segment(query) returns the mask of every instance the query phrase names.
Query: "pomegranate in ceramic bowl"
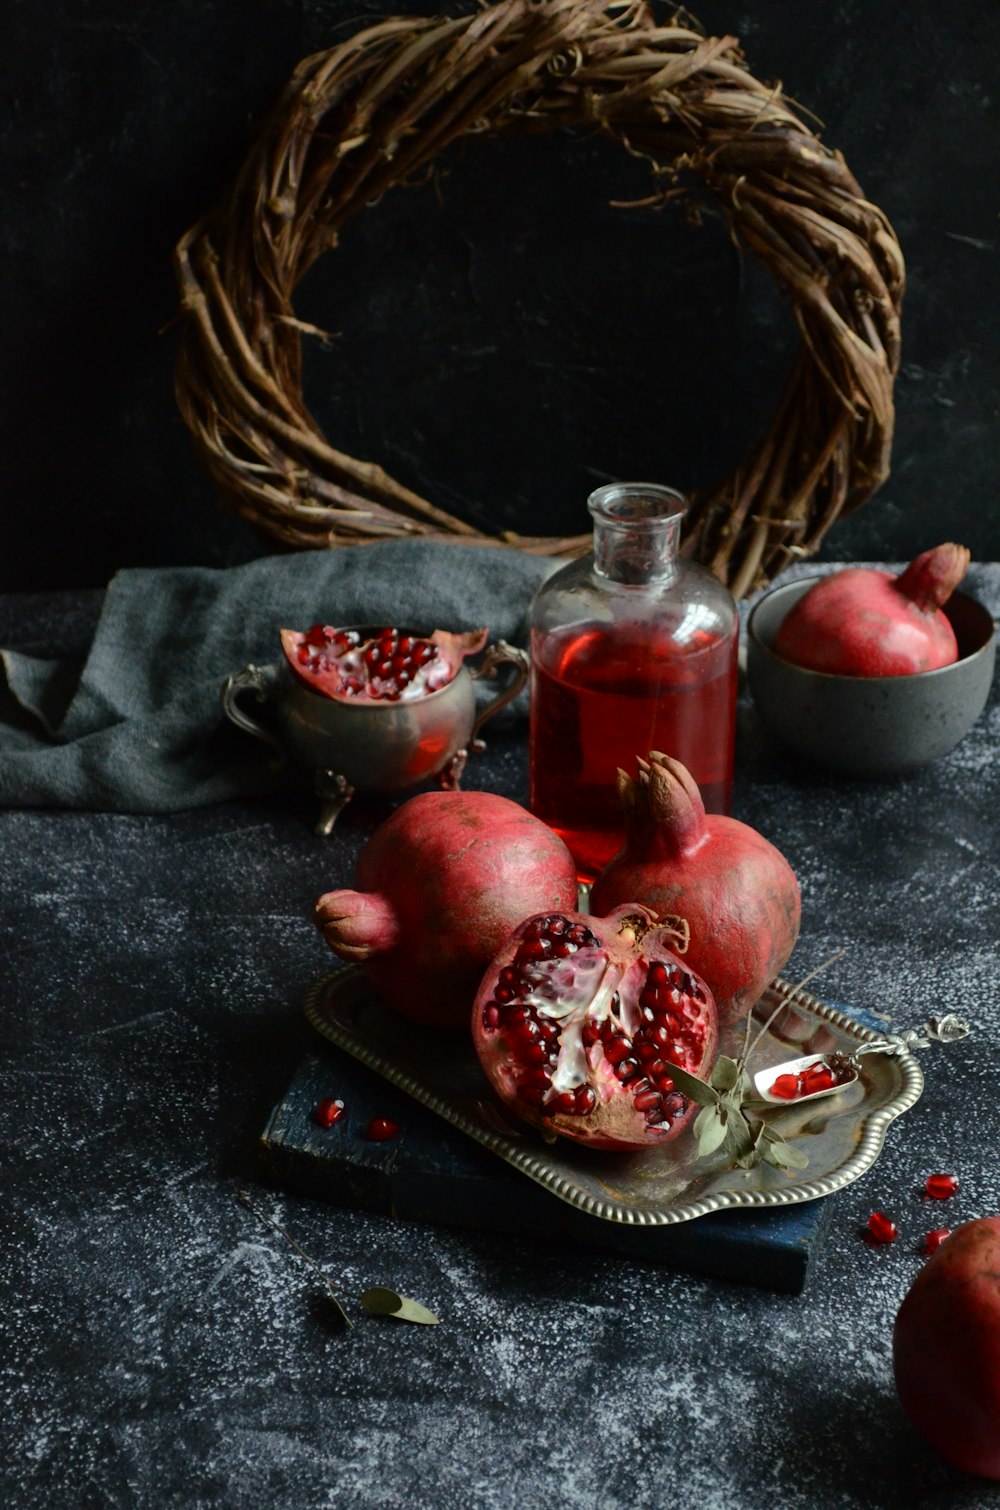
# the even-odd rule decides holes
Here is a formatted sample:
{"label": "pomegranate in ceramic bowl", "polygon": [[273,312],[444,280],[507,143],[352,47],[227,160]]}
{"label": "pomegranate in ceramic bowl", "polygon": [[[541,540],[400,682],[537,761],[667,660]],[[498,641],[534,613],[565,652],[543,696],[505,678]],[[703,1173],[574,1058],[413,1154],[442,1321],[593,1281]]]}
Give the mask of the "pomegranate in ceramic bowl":
{"label": "pomegranate in ceramic bowl", "polygon": [[946,755],[968,733],[984,709],[993,677],[996,635],[992,618],[983,606],[955,588],[969,557],[964,548],[949,544],[923,554],[898,576],[861,567],[780,584],[766,592],[751,609],[747,629],[747,671],[750,693],[763,723],[787,747],[819,765],[854,777],[881,778],[906,775]]}

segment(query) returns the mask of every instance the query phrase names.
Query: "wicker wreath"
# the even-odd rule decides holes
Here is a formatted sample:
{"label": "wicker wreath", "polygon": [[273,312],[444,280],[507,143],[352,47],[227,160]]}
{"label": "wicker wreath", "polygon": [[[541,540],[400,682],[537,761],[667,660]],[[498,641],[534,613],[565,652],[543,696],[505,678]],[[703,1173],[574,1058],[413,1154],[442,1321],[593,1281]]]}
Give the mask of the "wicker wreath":
{"label": "wicker wreath", "polygon": [[779,90],[750,75],[735,37],[706,37],[687,20],[657,26],[650,6],[637,0],[500,0],[463,17],[390,19],[300,63],[223,203],[181,239],[174,258],[185,313],[176,380],[179,407],[226,504],[287,547],[327,547],[417,536],[516,546],[539,554],[575,554],[589,547],[589,536],[556,539],[485,535],[394,480],[381,467],[334,450],[310,415],[302,394],[301,337],[312,329],[295,318],[291,297],[299,281],[353,215],[393,186],[427,173],[446,146],[466,138],[548,132],[602,133],[651,164],[653,205],[710,192],[736,239],[766,266],[791,304],[802,339],[768,433],[729,477],[692,498],[684,529],[684,552],[708,565],[739,597],[772,579],[791,559],[812,555],[835,519],[864,503],[888,475],[904,267],[898,243],[884,213],[866,200],[840,154],[822,146]]}

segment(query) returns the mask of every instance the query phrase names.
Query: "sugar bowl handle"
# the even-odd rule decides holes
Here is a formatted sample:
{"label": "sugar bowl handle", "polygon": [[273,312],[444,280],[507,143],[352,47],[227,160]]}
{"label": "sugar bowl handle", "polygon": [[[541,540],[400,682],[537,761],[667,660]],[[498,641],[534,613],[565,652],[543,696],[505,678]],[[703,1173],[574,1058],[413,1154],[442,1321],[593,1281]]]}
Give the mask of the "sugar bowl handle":
{"label": "sugar bowl handle", "polygon": [[527,682],[530,664],[527,652],[501,639],[488,647],[479,665],[470,669],[473,678],[495,680],[502,667],[509,666],[514,671],[506,686],[480,712],[474,724],[471,737],[474,742],[485,724],[511,702],[520,692]]}
{"label": "sugar bowl handle", "polygon": [[242,693],[251,691],[259,704],[267,702],[276,689],[280,674],[277,667],[270,665],[261,667],[251,664],[230,675],[222,685],[220,693],[222,707],[226,717],[238,728],[272,747],[278,758],[274,764],[284,763],[285,752],[277,736],[270,728],[254,719],[241,705],[239,699]]}

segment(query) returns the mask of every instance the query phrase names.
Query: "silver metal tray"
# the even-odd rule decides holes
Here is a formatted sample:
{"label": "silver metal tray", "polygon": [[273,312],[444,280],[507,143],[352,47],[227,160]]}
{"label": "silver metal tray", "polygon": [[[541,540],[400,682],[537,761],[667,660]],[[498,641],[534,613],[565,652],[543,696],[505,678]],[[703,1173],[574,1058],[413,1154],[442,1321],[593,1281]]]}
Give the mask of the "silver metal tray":
{"label": "silver metal tray", "polygon": [[[471,1043],[460,1035],[421,1033],[385,1006],[357,968],[346,968],[323,975],[311,984],[305,999],[305,1014],[320,1033],[561,1199],[600,1219],[638,1226],[665,1226],[726,1208],[783,1206],[827,1196],[861,1176],[878,1158],[889,1123],[915,1104],[924,1088],[922,1070],[909,1052],[863,1055],[859,1079],[839,1095],[797,1107],[782,1108],[768,1118],[810,1158],[806,1171],[787,1173],[765,1164],[749,1171],[728,1168],[723,1152],[698,1160],[690,1130],[666,1146],[629,1154],[596,1152],[562,1139],[549,1144],[532,1127],[515,1125],[487,1081]],[[755,1007],[761,1024],[781,1003],[785,1004],[752,1056],[751,1073],[797,1055],[851,1050],[878,1036],[803,990],[778,979]],[[736,1054],[741,1035],[732,1030],[721,1051]]]}

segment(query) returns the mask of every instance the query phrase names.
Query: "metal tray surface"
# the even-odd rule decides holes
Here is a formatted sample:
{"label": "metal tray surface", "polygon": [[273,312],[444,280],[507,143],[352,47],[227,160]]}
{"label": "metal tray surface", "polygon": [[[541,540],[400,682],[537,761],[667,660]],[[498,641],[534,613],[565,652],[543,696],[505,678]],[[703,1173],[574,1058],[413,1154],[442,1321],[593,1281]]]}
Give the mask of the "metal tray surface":
{"label": "metal tray surface", "polygon": [[[307,990],[304,1007],[309,1022],[324,1036],[561,1199],[601,1220],[638,1226],[665,1226],[727,1208],[783,1206],[827,1196],[863,1175],[878,1158],[889,1123],[915,1104],[924,1088],[922,1071],[910,1052],[863,1055],[859,1078],[839,1095],[770,1112],[767,1117],[810,1158],[806,1171],[786,1172],[763,1164],[749,1171],[729,1168],[723,1151],[699,1160],[690,1128],[668,1145],[628,1154],[594,1151],[561,1138],[550,1144],[532,1127],[516,1125],[492,1090],[469,1040],[457,1035],[421,1033],[386,1007],[358,969],[348,966],[318,977]],[[760,1024],[780,1005],[784,1006],[752,1055],[750,1073],[799,1055],[852,1050],[879,1035],[804,991],[778,978],[753,1010]],[[722,1052],[738,1053],[742,1029],[723,1034]]]}

